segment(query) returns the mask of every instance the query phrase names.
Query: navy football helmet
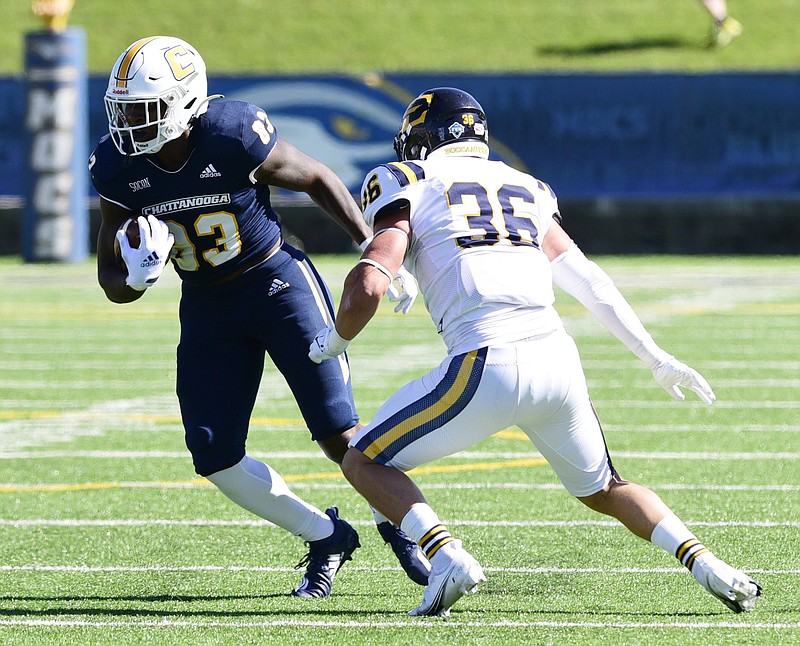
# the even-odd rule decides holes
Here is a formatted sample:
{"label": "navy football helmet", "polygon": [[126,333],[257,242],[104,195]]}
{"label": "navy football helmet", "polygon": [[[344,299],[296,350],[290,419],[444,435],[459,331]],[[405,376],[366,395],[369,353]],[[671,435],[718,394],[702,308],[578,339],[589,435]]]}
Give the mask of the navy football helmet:
{"label": "navy football helmet", "polygon": [[480,156],[488,156],[488,128],[485,114],[479,103],[468,93],[460,89],[449,87],[441,87],[425,91],[412,101],[405,111],[400,129],[394,140],[394,147],[398,161],[415,160],[424,160],[434,150],[450,143],[466,141],[479,142],[484,145],[476,147],[476,151],[486,153]]}

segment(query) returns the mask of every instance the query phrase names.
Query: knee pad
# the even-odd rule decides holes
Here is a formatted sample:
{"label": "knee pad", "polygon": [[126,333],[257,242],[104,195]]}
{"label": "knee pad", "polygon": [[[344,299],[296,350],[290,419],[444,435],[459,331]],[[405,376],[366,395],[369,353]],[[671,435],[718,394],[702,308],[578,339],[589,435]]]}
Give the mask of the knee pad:
{"label": "knee pad", "polygon": [[200,427],[186,428],[185,443],[192,456],[196,474],[206,477],[216,472],[230,467],[240,462],[245,455],[244,446],[238,446],[232,443],[222,443],[211,428],[202,426]]}

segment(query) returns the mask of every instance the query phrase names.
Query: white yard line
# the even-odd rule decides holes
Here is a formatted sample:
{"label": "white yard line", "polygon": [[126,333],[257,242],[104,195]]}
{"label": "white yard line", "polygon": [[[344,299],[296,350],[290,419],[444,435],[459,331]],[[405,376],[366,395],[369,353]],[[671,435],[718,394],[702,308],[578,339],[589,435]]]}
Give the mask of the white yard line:
{"label": "white yard line", "polygon": [[[297,570],[293,567],[248,566],[228,565],[164,566],[153,565],[149,566],[92,566],[30,565],[0,565],[0,572],[55,572],[85,574],[106,573],[169,573],[218,572],[229,573],[246,572],[291,573]],[[484,572],[516,574],[677,574],[683,576],[687,571],[682,567],[640,568],[609,568],[605,567],[583,568],[553,567],[499,567],[483,566]],[[400,566],[387,566],[389,567],[348,565],[348,572],[396,572]],[[748,568],[749,574],[782,575],[800,575],[800,569],[758,569]]]}
{"label": "white yard line", "polygon": [[[782,492],[800,491],[800,485],[792,484],[762,484],[758,485],[734,484],[643,483],[650,489],[661,490],[688,491]],[[425,490],[481,490],[490,489],[513,490],[564,491],[563,485],[556,483],[480,482],[475,483],[433,483],[425,484]],[[107,488],[124,489],[189,489],[204,488],[215,490],[212,484],[206,480],[199,478],[191,481],[126,481],[102,483],[97,488],[107,484]],[[49,483],[0,483],[0,490],[7,489],[23,490],[28,489],[43,489],[63,487],[73,487],[78,490],[81,486],[90,487],[99,483],[64,485]],[[292,489],[317,490],[351,490],[353,486],[344,482],[337,483],[325,482],[292,482]]]}
{"label": "white yard line", "polygon": [[[0,452],[0,460],[43,459],[187,459],[188,453],[184,451],[119,451],[93,450],[57,451],[43,450],[41,451],[28,451]],[[737,461],[760,460],[800,460],[800,452],[656,452],[634,451],[613,451],[613,457],[618,458],[658,460],[724,460]],[[500,452],[466,451],[442,458],[442,461],[457,459],[535,459],[543,457],[537,452]],[[320,451],[296,452],[265,452],[253,451],[247,453],[255,458],[289,460],[295,459],[306,460],[321,460],[334,466]]]}
{"label": "white yard line", "polygon": [[120,620],[116,621],[88,620],[6,619],[0,619],[0,626],[109,628],[118,627],[151,628],[224,628],[235,630],[249,628],[294,627],[323,628],[417,628],[427,631],[434,629],[493,628],[599,628],[634,629],[647,628],[670,629],[704,629],[777,630],[800,629],[800,622],[756,622],[742,621],[696,622],[678,621],[672,622],[536,621],[491,621],[487,622],[463,620],[451,617],[446,621],[435,621],[418,619],[379,621],[356,621],[350,620],[334,621],[286,619],[250,622],[213,620],[197,621],[164,618],[154,620]]}
{"label": "white yard line", "polygon": [[[135,527],[152,526],[177,527],[276,527],[265,519],[224,520],[220,519],[60,519],[36,518],[34,519],[0,519],[0,526],[15,528],[42,527]],[[488,527],[604,527],[617,529],[622,526],[615,520],[563,520],[541,521],[534,520],[518,521],[492,520],[441,519],[445,524],[455,526]],[[800,521],[700,521],[684,520],[686,526],[699,527],[787,528],[800,528]],[[347,521],[356,526],[373,526],[375,521],[367,520]]]}

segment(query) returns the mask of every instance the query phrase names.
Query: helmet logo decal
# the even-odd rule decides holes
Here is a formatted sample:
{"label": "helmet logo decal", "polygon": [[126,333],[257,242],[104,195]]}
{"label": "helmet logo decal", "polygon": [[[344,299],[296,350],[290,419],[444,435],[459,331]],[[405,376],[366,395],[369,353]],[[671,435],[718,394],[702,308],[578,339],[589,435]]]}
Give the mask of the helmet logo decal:
{"label": "helmet logo decal", "polygon": [[409,128],[424,123],[428,112],[433,95],[432,93],[428,93],[419,96],[407,109],[404,119],[404,129]]}
{"label": "helmet logo decal", "polygon": [[130,46],[118,68],[115,75],[117,87],[126,87],[128,81],[133,76],[130,69],[133,61],[137,53],[149,42],[158,37],[149,37],[141,39]]}
{"label": "helmet logo decal", "polygon": [[[194,72],[195,68],[191,60],[191,55],[181,44],[171,48],[164,53],[165,58],[169,65],[174,77],[179,82]],[[190,58],[185,65],[180,61],[183,56],[187,56]]]}
{"label": "helmet logo decal", "polygon": [[448,131],[453,137],[458,138],[463,134],[465,130],[464,126],[461,123],[455,122],[448,127]]}

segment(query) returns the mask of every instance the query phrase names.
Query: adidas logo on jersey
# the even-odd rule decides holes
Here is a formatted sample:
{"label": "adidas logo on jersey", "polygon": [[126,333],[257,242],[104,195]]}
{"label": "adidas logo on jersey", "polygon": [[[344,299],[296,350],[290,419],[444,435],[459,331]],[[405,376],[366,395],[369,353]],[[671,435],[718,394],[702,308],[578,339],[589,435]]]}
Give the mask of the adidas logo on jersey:
{"label": "adidas logo on jersey", "polygon": [[279,279],[275,278],[272,283],[268,291],[268,296],[272,296],[285,289],[289,288],[290,284]]}
{"label": "adidas logo on jersey", "polygon": [[213,164],[209,164],[202,172],[199,177],[202,179],[212,178],[217,177],[221,177],[221,173],[216,170]]}

